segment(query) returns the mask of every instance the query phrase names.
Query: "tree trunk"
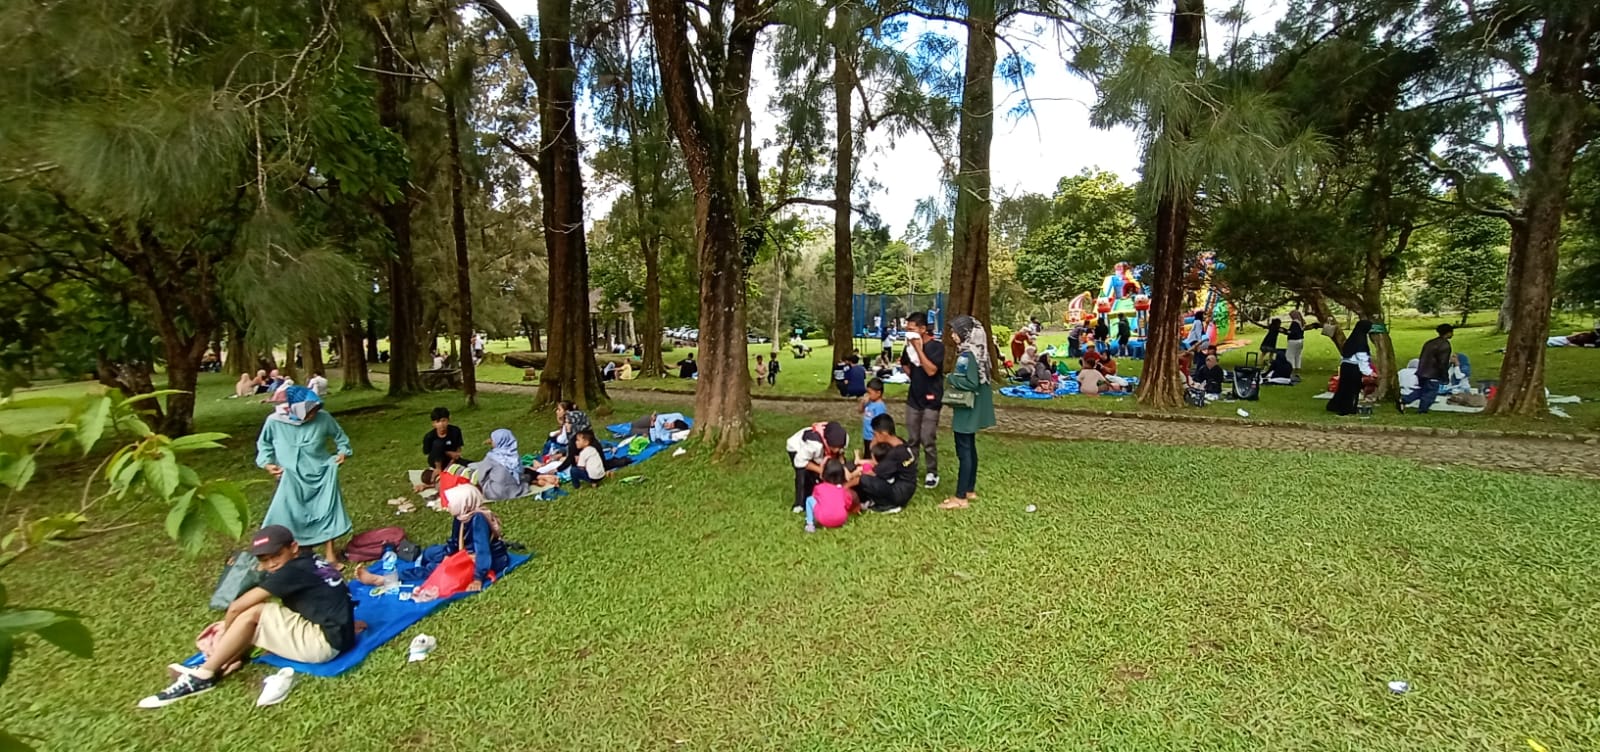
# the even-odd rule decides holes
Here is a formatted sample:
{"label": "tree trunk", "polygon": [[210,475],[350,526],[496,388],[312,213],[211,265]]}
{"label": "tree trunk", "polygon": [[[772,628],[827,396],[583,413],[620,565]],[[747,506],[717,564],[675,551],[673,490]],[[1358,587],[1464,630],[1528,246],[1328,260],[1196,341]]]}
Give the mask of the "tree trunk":
{"label": "tree trunk", "polygon": [[162,335],[167,381],[166,388],[180,392],[166,396],[165,411],[161,418],[158,431],[170,437],[178,437],[192,433],[194,429],[195,392],[198,380],[198,367],[207,346],[209,332],[196,330],[185,335],[175,321],[158,311],[158,330]]}
{"label": "tree trunk", "polygon": [[659,244],[659,237],[653,237],[642,243],[645,265],[645,323],[643,335],[643,375],[654,377],[665,375],[665,368],[662,347],[662,331]]}
{"label": "tree trunk", "polygon": [[283,375],[295,381],[303,381],[300,376],[299,367],[297,363],[296,352],[296,344],[292,339],[285,342],[285,357],[279,365],[279,368]]}
{"label": "tree trunk", "polygon": [[[380,205],[378,212],[391,237],[393,252],[387,263],[388,288],[390,308],[389,327],[390,356],[388,393],[393,397],[420,393],[423,389],[418,371],[418,332],[421,310],[416,287],[412,235],[412,216],[418,188],[407,178],[402,183],[401,197]],[[396,133],[410,150],[412,128],[404,110],[410,100],[413,87],[411,80],[401,75],[378,73],[377,107],[380,124]],[[378,67],[379,71],[403,71],[405,66],[404,57],[391,43],[403,37],[404,22],[398,24],[386,17],[375,22],[381,27],[376,35]]]}
{"label": "tree trunk", "polygon": [[[834,62],[833,83],[835,100],[836,162],[834,181],[834,324],[831,331],[835,356],[850,351],[853,334],[853,308],[854,264],[851,233],[854,137],[852,117],[854,66],[841,43],[834,44]],[[841,5],[837,11],[836,27],[842,30],[851,28],[847,6]],[[775,327],[774,344],[780,341]],[[875,334],[881,339],[882,331]]]}
{"label": "tree trunk", "polygon": [[[606,400],[591,338],[588,296],[589,288],[583,214],[584,191],[576,117],[574,88],[576,72],[571,45],[572,0],[539,0],[539,59],[531,62],[524,53],[523,60],[538,88],[541,127],[538,172],[548,259],[548,338],[547,365],[541,375],[536,404],[547,404],[567,400],[591,409]],[[512,21],[507,33],[526,35],[516,20],[497,16],[503,26]],[[519,42],[519,51],[532,48]]]}
{"label": "tree trunk", "polygon": [[359,319],[351,319],[342,326],[341,366],[344,382],[343,390],[364,389],[372,388],[368,368],[369,363],[363,345],[363,330]]}
{"label": "tree trunk", "polygon": [[1560,232],[1575,155],[1584,141],[1585,118],[1590,106],[1585,96],[1584,69],[1600,31],[1600,11],[1592,3],[1563,6],[1545,21],[1538,47],[1538,60],[1528,89],[1523,120],[1529,163],[1525,178],[1523,225],[1514,229],[1509,280],[1511,323],[1497,393],[1486,410],[1493,415],[1543,416],[1546,407],[1544,378],[1546,347],[1559,255]]}
{"label": "tree trunk", "polygon": [[[990,169],[994,111],[993,79],[997,59],[996,15],[995,0],[973,0],[967,4],[966,26],[968,39],[959,130],[959,171],[956,177],[956,197],[950,283],[946,309],[940,317],[941,326],[957,315],[970,314],[992,331],[988,244],[990,239],[991,183]],[[952,368],[958,354],[950,327],[944,324],[947,369]],[[997,343],[990,341],[991,353],[1000,353]]]}
{"label": "tree trunk", "polygon": [[323,372],[325,366],[322,355],[322,347],[320,338],[317,334],[313,333],[307,335],[301,348],[304,354],[304,366],[308,381],[311,375]]}
{"label": "tree trunk", "polygon": [[[1170,191],[1158,200],[1155,222],[1155,243],[1146,352],[1142,379],[1138,389],[1138,401],[1142,406],[1158,409],[1179,408],[1182,404],[1187,379],[1179,370],[1180,330],[1184,271],[1193,197],[1192,189]],[[1203,30],[1204,0],[1176,0],[1169,54],[1192,72],[1196,64]],[[1181,138],[1188,139],[1187,132],[1179,134]]]}
{"label": "tree trunk", "polygon": [[[750,376],[747,364],[745,272],[739,220],[739,135],[747,107],[750,72],[760,25],[751,19],[758,11],[753,0],[734,0],[734,18],[728,34],[725,57],[721,48],[714,51],[722,58],[721,77],[712,91],[709,110],[700,101],[691,51],[686,4],[659,0],[650,3],[649,16],[654,35],[662,92],[672,130],[680,143],[695,196],[697,259],[700,272],[700,315],[699,382],[696,391],[695,430],[719,456],[739,450],[748,440],[751,430]],[[699,38],[700,45],[720,45],[719,40]]]}
{"label": "tree trunk", "polygon": [[459,117],[453,96],[447,92],[445,96],[445,111],[449,144],[451,211],[452,231],[455,249],[460,344],[458,349],[461,354],[460,363],[463,391],[468,405],[475,407],[477,390],[473,346],[474,334],[469,254],[464,199],[464,184],[459,127]]}
{"label": "tree trunk", "polygon": [[381,353],[378,346],[376,319],[370,316],[365,321],[365,338],[366,359],[369,364],[381,361]]}
{"label": "tree trunk", "polygon": [[[785,280],[785,270],[783,264],[784,259],[781,252],[774,254],[774,284],[770,314],[770,327],[774,341],[778,338],[782,327],[781,320],[781,308],[783,288]],[[835,350],[835,358],[840,357],[839,352],[849,352]]]}
{"label": "tree trunk", "polygon": [[[112,362],[102,354],[97,354],[96,373],[97,382],[108,388],[119,390],[126,398],[155,392],[150,364],[143,362]],[[159,400],[147,400],[138,404],[141,410],[147,410],[152,412],[157,422],[162,421],[163,413]]]}
{"label": "tree trunk", "polygon": [[227,355],[224,371],[234,376],[254,372],[256,367],[242,329],[238,324],[230,322],[226,325],[227,329]]}
{"label": "tree trunk", "polygon": [[1519,222],[1511,222],[1511,235],[1507,260],[1506,286],[1497,315],[1495,332],[1501,334],[1508,332],[1511,326],[1515,292],[1520,285],[1520,281],[1516,277],[1518,271],[1516,263],[1517,258],[1515,250],[1519,245],[1525,244],[1525,239],[1521,238],[1524,233],[1523,224]]}

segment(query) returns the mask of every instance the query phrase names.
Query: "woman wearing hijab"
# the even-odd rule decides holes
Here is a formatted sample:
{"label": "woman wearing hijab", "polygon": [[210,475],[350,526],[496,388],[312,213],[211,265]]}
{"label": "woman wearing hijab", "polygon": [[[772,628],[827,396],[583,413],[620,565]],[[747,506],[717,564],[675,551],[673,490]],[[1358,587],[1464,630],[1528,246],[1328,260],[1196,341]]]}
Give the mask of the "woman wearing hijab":
{"label": "woman wearing hijab", "polygon": [[323,545],[324,561],[338,563],[333,542],[351,531],[351,521],[345,509],[339,482],[339,468],[352,452],[348,437],[332,416],[321,410],[322,402],[309,388],[289,385],[283,392],[284,399],[267,418],[258,439],[257,464],[279,481],[262,526],[283,525],[293,533],[298,544],[304,547]]}
{"label": "woman wearing hijab", "polygon": [[[969,315],[961,315],[949,322],[958,350],[958,357],[953,370],[947,378],[945,404],[953,408],[952,423],[959,469],[955,494],[940,505],[941,510],[967,508],[971,500],[976,498],[975,488],[978,466],[975,438],[978,431],[996,424],[991,381],[992,362],[987,351],[988,336],[983,326]],[[952,399],[952,394],[971,393],[970,404],[962,404],[960,398]]]}
{"label": "woman wearing hijab", "polygon": [[1362,392],[1364,377],[1375,374],[1370,362],[1370,350],[1369,335],[1371,323],[1364,320],[1355,325],[1341,352],[1342,357],[1337,388],[1326,409],[1342,416],[1358,413],[1357,403]]}
{"label": "woman wearing hijab", "polygon": [[518,498],[528,493],[528,484],[524,477],[517,439],[510,430],[502,428],[493,431],[488,442],[491,448],[483,460],[472,466],[478,471],[483,496],[490,501]]}
{"label": "woman wearing hijab", "polygon": [[486,508],[484,495],[477,487],[470,484],[462,484],[445,491],[443,510],[453,515],[450,537],[443,546],[431,546],[423,555],[424,565],[430,564],[434,566],[445,557],[458,551],[465,551],[473,555],[475,563],[475,581],[467,588],[468,592],[479,590],[506,569],[509,564],[509,554],[502,536],[501,520]]}

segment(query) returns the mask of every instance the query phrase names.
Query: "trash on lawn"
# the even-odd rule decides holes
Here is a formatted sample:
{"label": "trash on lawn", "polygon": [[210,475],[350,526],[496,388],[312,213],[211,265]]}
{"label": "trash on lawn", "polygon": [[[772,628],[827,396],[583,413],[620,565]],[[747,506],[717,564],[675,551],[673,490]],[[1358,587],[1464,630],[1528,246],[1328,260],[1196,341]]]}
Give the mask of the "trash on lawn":
{"label": "trash on lawn", "polygon": [[674,451],[672,455],[673,457],[684,456],[687,452],[686,448],[680,447]]}
{"label": "trash on lawn", "polygon": [[1391,681],[1387,683],[1388,689],[1395,694],[1403,694],[1409,691],[1410,687],[1408,683],[1404,681]]}
{"label": "trash on lawn", "polygon": [[1033,504],[1030,504],[1025,507],[1025,511],[1028,513],[1033,513],[1037,511],[1037,506]]}
{"label": "trash on lawn", "polygon": [[1241,408],[1240,409],[1236,409],[1236,413],[1241,417],[1247,418],[1250,417],[1250,413],[1245,410]]}
{"label": "trash on lawn", "polygon": [[425,660],[437,646],[437,638],[424,634],[419,634],[411,641],[408,652],[408,662],[417,662]]}

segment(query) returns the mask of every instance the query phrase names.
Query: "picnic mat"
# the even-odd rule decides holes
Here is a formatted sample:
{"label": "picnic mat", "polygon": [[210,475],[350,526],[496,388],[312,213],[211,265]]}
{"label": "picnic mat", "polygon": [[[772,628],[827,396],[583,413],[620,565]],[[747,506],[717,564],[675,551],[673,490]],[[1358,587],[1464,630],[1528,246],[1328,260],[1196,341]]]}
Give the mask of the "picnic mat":
{"label": "picnic mat", "polygon": [[[625,443],[608,454],[612,456],[626,456],[631,458],[633,464],[635,465],[657,454],[671,446],[671,442],[665,443],[653,441],[637,453],[630,454],[624,451]],[[618,423],[605,426],[618,439],[631,435],[631,423]],[[694,424],[693,419],[685,417],[684,421],[692,428]]]}
{"label": "picnic mat", "polygon": [[[1439,399],[1431,406],[1430,411],[1473,414],[1482,413],[1485,408],[1453,404],[1446,402],[1447,395],[1441,394]],[[1550,413],[1558,417],[1567,418],[1572,417],[1563,409],[1555,405],[1570,404],[1581,402],[1581,398],[1573,395],[1547,395],[1546,401]],[[1324,391],[1313,398],[1321,400],[1331,400],[1334,395],[1330,392]],[[1416,404],[1411,402],[1407,407],[1414,410]],[[1384,404],[1392,407],[1392,401],[1386,400]]]}
{"label": "picnic mat", "polygon": [[[255,661],[277,667],[289,667],[300,673],[323,677],[338,676],[356,667],[374,650],[396,637],[429,614],[451,603],[475,595],[465,592],[449,598],[422,603],[399,599],[399,592],[392,592],[379,596],[370,595],[375,587],[351,581],[350,586],[357,620],[366,622],[367,628],[357,636],[355,645],[327,663],[313,664],[297,663],[268,653],[261,656]],[[530,555],[510,554],[508,567],[500,576],[501,580],[530,559]],[[203,661],[203,655],[196,653],[182,663],[186,666],[199,666]],[[407,587],[402,592],[409,592],[414,589]],[[490,583],[485,591],[495,586]]]}

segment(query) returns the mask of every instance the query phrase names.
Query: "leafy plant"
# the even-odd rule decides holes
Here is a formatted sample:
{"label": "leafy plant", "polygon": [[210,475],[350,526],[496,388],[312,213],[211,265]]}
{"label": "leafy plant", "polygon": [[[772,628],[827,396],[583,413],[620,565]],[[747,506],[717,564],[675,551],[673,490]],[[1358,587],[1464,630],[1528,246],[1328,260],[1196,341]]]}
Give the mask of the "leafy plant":
{"label": "leafy plant", "polygon": [[[0,486],[8,490],[0,515],[11,517],[15,500],[36,476],[42,456],[86,458],[108,436],[127,441],[105,456],[85,480],[76,510],[51,512],[32,519],[25,508],[16,514],[16,526],[0,537],[0,570],[31,550],[139,524],[118,522],[149,504],[166,505],[165,530],[187,555],[197,554],[211,530],[235,539],[241,536],[248,509],[242,490],[234,483],[202,480],[196,471],[179,461],[182,454],[221,447],[226,434],[206,433],[173,438],[153,432],[139,411],[139,403],[169,394],[162,391],[128,398],[115,391],[77,398],[0,399],[0,410],[49,409],[65,412],[62,420],[28,432],[0,427]],[[76,657],[89,658],[94,653],[91,635],[76,613],[64,610],[11,604],[0,583],[0,684],[4,684],[23,637],[30,634]],[[108,502],[118,504],[118,516],[104,526],[90,527],[91,512]],[[31,749],[24,741],[0,730],[0,752]]]}

